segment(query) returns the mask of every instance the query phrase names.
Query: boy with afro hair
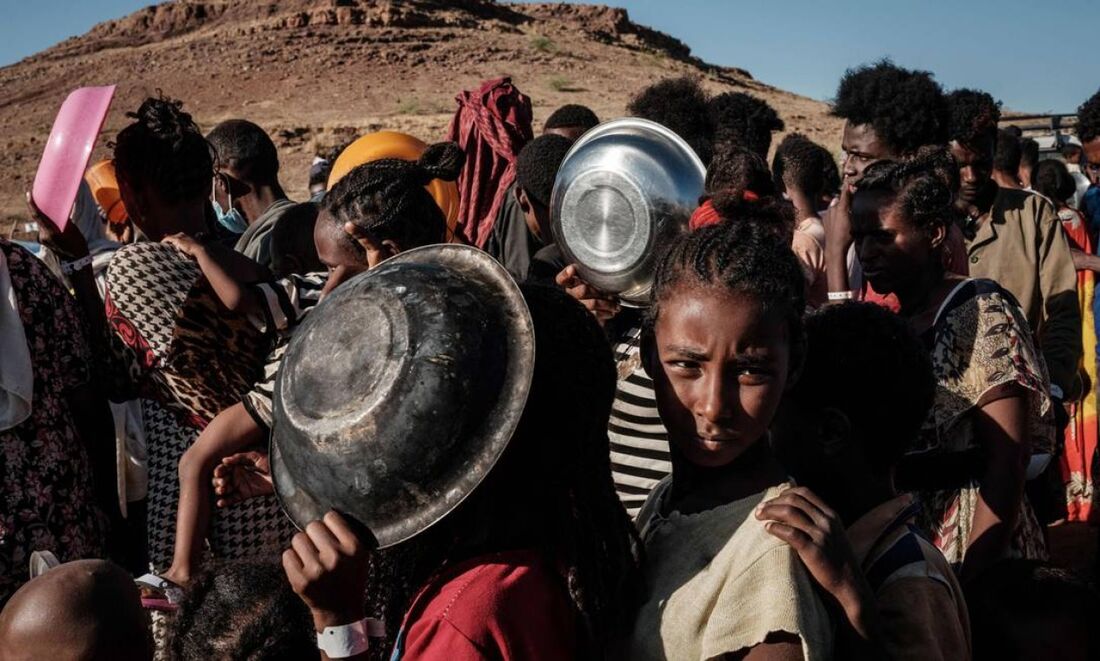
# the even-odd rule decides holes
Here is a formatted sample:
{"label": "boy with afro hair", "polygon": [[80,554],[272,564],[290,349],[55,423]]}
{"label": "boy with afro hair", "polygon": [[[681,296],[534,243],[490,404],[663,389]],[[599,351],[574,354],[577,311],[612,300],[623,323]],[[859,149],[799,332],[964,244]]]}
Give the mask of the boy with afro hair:
{"label": "boy with afro hair", "polygon": [[1000,119],[1000,105],[989,93],[968,89],[958,89],[948,95],[950,111],[949,135],[952,154],[960,168],[960,189],[956,200],[960,210],[968,214],[975,205],[988,206],[996,195],[998,186],[992,179],[993,164],[997,145],[997,126]]}
{"label": "boy with afro hair", "polygon": [[1027,317],[1049,369],[1056,414],[1061,424],[1065,422],[1063,401],[1075,399],[1081,388],[1077,367],[1082,356],[1081,317],[1076,290],[1076,274],[1069,244],[1053,205],[1043,197],[1023,190],[998,187],[992,177],[997,144],[997,123],[1000,118],[999,104],[986,92],[960,88],[950,94],[950,151],[959,169],[960,187],[955,206],[968,217],[965,229],[971,276],[992,279],[1014,295]]}
{"label": "boy with afro hair", "polygon": [[[845,120],[845,137],[850,139],[852,133],[858,133],[878,146],[873,153],[869,150],[856,152],[845,150],[850,156],[875,156],[877,160],[892,159],[913,154],[922,146],[945,144],[947,139],[948,109],[942,89],[929,72],[910,70],[899,67],[888,59],[872,64],[848,70],[839,83],[832,114]],[[858,168],[857,176],[869,163],[857,162],[846,165],[846,170]]]}
{"label": "boy with afro hair", "polygon": [[[946,145],[949,119],[947,103],[941,87],[929,72],[904,69],[888,59],[848,70],[840,81],[831,114],[845,120],[842,137],[844,159],[841,168],[844,182],[836,206],[823,216],[827,234],[826,246],[829,290],[839,297],[853,297],[852,291],[862,289],[862,273],[853,251],[850,222],[850,197],[854,186],[868,166],[880,160],[901,160],[915,154],[921,147]],[[963,248],[961,235],[956,232],[952,240],[953,249],[950,270],[966,274],[965,257]],[[885,301],[872,295],[867,300]]]}
{"label": "boy with afro hair", "polygon": [[629,102],[627,109],[630,115],[656,122],[671,130],[687,142],[706,166],[713,156],[713,131],[708,112],[708,96],[696,77],[683,76],[662,80],[644,89]]}
{"label": "boy with afro hair", "polygon": [[767,102],[742,92],[727,92],[714,97],[709,101],[708,108],[715,144],[731,143],[750,149],[766,159],[770,149],[773,132],[783,130],[785,125],[776,112]]}
{"label": "boy with afro hair", "polygon": [[1091,184],[1082,197],[1080,207],[1089,223],[1091,231],[1095,233],[1100,226],[1100,91],[1098,91],[1078,108],[1076,130],[1077,136],[1082,145],[1083,156],[1082,167]]}

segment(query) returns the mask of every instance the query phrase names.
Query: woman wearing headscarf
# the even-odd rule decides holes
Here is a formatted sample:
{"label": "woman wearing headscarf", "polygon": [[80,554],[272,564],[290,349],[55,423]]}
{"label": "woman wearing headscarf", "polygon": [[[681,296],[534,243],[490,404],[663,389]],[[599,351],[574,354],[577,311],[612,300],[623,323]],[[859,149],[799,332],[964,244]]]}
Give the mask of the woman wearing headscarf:
{"label": "woman wearing headscarf", "polygon": [[465,164],[457,182],[461,204],[456,227],[450,228],[463,242],[481,247],[487,242],[500,208],[516,176],[516,163],[519,153],[526,143],[533,139],[531,100],[512,85],[510,77],[484,81],[476,92],[463,91],[456,98],[458,108],[448,130],[447,141],[456,142],[465,153]]}

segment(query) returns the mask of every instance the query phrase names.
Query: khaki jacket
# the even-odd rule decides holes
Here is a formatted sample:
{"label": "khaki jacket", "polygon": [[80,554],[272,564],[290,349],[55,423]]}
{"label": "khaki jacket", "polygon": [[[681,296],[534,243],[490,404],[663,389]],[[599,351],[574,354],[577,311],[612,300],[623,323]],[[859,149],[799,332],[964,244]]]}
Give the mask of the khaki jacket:
{"label": "khaki jacket", "polygon": [[1082,354],[1081,314],[1076,291],[1077,279],[1068,241],[1054,207],[1043,197],[1025,191],[1001,188],[989,213],[978,221],[974,235],[967,243],[970,276],[993,279],[1017,298],[1037,339],[1048,368],[1052,384],[1061,389],[1066,400],[1078,398],[1081,388],[1078,372]]}

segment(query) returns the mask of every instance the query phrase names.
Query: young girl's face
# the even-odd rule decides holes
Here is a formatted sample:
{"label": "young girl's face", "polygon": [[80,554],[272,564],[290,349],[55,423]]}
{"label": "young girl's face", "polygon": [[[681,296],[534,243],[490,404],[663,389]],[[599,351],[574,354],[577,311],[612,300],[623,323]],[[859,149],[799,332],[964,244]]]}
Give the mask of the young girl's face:
{"label": "young girl's face", "polygon": [[650,363],[660,415],[668,432],[672,452],[694,465],[713,468],[728,465],[765,436],[786,386],[791,360],[788,322],[781,311],[766,312],[754,298],[718,289],[683,284],[664,295],[655,327]]}

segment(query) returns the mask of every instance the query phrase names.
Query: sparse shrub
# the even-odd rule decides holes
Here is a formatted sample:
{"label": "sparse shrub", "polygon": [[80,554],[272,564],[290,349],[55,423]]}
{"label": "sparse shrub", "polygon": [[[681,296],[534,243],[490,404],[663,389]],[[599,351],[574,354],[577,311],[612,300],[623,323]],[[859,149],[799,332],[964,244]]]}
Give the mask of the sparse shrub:
{"label": "sparse shrub", "polygon": [[555,43],[550,38],[539,35],[532,38],[531,45],[534,49],[540,52],[551,54],[555,53],[557,49]]}

